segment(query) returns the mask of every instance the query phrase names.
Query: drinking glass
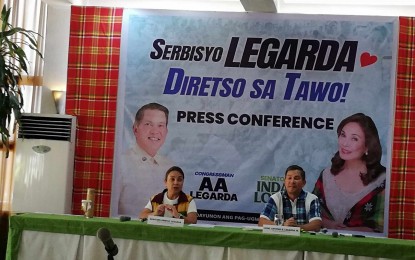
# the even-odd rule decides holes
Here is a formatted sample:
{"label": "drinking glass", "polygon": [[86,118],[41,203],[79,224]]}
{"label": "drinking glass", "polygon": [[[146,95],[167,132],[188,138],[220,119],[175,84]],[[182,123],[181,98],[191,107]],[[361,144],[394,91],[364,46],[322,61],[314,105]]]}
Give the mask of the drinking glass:
{"label": "drinking glass", "polygon": [[82,209],[86,218],[92,218],[93,216],[93,201],[91,200],[82,200]]}
{"label": "drinking glass", "polygon": [[284,218],[283,214],[277,214],[279,213],[275,214],[274,219],[274,223],[279,226],[282,226],[284,223]]}

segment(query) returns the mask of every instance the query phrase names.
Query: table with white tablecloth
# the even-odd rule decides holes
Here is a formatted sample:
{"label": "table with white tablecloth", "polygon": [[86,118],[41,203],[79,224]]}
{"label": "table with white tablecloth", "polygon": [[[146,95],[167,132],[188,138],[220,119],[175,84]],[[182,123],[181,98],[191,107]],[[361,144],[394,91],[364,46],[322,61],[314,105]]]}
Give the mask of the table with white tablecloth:
{"label": "table with white tablecloth", "polygon": [[43,259],[107,259],[107,253],[102,242],[96,235],[100,228],[107,228],[119,250],[114,259],[192,259],[205,260],[284,259],[349,259],[363,260],[374,259],[415,259],[415,241],[385,238],[359,237],[335,237],[324,235],[313,235],[307,232],[297,236],[266,234],[256,229],[246,229],[236,226],[191,226],[177,227],[152,225],[136,220],[123,222],[115,218],[102,218],[96,217],[87,219],[82,216],[72,215],[60,215],[33,213],[26,213],[11,216],[8,241],[7,260]]}

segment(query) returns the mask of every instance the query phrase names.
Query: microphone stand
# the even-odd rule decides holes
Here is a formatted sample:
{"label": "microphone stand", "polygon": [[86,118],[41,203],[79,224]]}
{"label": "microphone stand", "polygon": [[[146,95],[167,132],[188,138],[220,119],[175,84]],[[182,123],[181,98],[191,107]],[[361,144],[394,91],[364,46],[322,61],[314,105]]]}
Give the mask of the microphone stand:
{"label": "microphone stand", "polygon": [[97,232],[97,237],[103,242],[104,246],[105,249],[108,254],[107,260],[114,260],[114,256],[118,254],[118,248],[116,244],[114,242],[111,237],[110,231],[106,228],[100,228]]}
{"label": "microphone stand", "polygon": [[114,256],[118,253],[118,247],[115,245],[112,249],[108,249],[106,246],[105,249],[107,252],[108,253],[107,260],[114,260]]}

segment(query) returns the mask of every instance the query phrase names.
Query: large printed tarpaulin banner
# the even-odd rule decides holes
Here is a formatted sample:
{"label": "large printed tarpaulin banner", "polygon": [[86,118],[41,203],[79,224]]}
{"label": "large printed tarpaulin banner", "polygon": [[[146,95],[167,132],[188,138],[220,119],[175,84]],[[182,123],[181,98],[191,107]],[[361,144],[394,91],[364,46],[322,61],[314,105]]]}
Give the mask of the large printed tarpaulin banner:
{"label": "large printed tarpaulin banner", "polygon": [[[337,128],[342,120],[357,113],[363,113],[371,118],[377,127],[381,146],[381,164],[386,168],[383,186],[380,217],[387,226],[387,213],[390,164],[398,19],[391,17],[364,17],[198,12],[181,12],[124,10],[121,50],[115,162],[111,208],[111,215],[131,215],[136,218],[151,196],[164,190],[164,174],[170,165],[180,166],[185,172],[184,191],[195,198],[200,220],[221,222],[256,223],[270,195],[283,189],[285,168],[293,164],[300,165],[306,172],[306,190],[312,192],[323,169],[330,169],[332,157],[339,151]],[[166,106],[169,111],[167,128],[162,137],[148,137],[160,146],[156,156],[149,156],[138,146],[133,125],[137,111],[141,106],[153,102]],[[367,203],[359,208],[362,213],[377,206]]]}

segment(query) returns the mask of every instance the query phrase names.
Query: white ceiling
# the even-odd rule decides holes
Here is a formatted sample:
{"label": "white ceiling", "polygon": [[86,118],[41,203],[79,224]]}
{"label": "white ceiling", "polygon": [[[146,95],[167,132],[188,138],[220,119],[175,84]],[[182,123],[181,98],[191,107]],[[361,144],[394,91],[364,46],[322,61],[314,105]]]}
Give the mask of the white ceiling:
{"label": "white ceiling", "polygon": [[186,10],[205,11],[223,11],[242,12],[246,11],[253,12],[267,12],[290,13],[325,14],[365,15],[400,16],[408,16],[415,17],[415,0],[409,0],[334,0],[116,0],[44,0],[42,1],[51,4],[99,6],[133,8],[156,9]]}

